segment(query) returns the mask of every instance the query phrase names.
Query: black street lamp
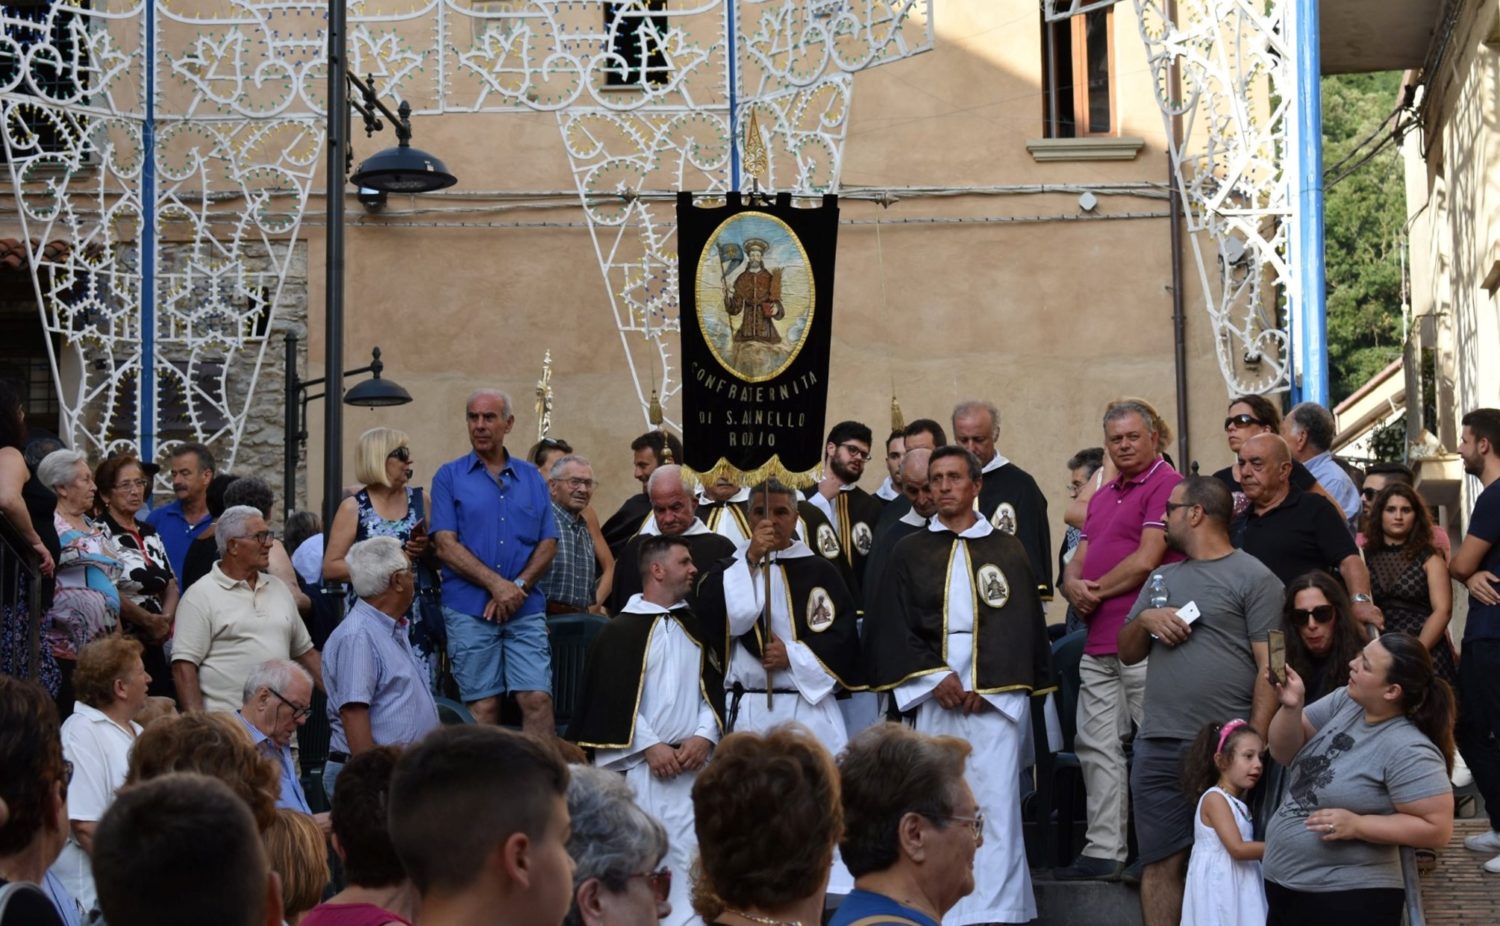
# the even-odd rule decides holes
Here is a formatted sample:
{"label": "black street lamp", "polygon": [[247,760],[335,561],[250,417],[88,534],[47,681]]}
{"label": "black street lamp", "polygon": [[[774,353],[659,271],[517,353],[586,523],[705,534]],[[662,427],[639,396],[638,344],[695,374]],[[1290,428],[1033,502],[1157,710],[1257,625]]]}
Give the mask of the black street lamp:
{"label": "black street lamp", "polygon": [[[285,335],[286,353],[286,374],[284,400],[284,510],[288,517],[295,509],[295,475],[301,449],[305,447],[308,436],[306,417],[308,404],[314,400],[326,397],[329,388],[327,376],[301,380],[297,372],[298,336],[292,332]],[[383,407],[408,404],[413,400],[408,391],[393,381],[381,377],[384,368],[379,347],[374,347],[370,365],[343,372],[341,379],[369,372],[372,378],[357,383],[342,394],[343,404],[359,407]],[[331,526],[332,512],[325,510],[324,530]],[[343,494],[341,489],[332,495],[335,509]],[[324,391],[309,395],[310,388],[324,386]],[[329,408],[336,407],[339,403],[330,401]]]}
{"label": "black street lamp", "polygon": [[[437,158],[411,146],[410,106],[403,100],[396,115],[377,99],[371,81],[361,81],[347,71],[346,0],[329,0],[328,30],[327,191],[325,293],[325,369],[331,377],[343,369],[344,235],[344,197],[351,155],[349,144],[350,106],[360,112],[368,136],[384,127],[377,112],[392,122],[399,146],[380,152],[367,161],[353,179],[376,194],[426,192],[454,185],[456,179]],[[331,526],[342,488],[342,407],[340,402],[327,402],[324,424],[323,511],[325,529]],[[288,358],[288,381],[295,378],[295,360]],[[350,100],[348,91],[351,84],[361,91],[358,100]],[[288,447],[292,431],[289,426]]]}

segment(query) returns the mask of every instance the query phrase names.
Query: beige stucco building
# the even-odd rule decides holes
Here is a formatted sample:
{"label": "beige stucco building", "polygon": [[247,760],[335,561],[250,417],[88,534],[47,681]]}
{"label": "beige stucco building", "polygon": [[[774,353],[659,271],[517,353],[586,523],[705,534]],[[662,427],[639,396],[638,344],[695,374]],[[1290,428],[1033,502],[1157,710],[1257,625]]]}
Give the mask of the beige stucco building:
{"label": "beige stucco building", "polygon": [[[1001,451],[1038,477],[1060,523],[1066,458],[1080,447],[1100,444],[1102,403],[1122,393],[1148,397],[1178,429],[1174,380],[1172,279],[1164,129],[1129,3],[1112,12],[1109,75],[1114,121],[1107,134],[1044,142],[1043,25],[1032,0],[958,0],[938,4],[934,51],[856,75],[842,173],[844,189],[890,190],[897,201],[888,207],[848,198],[842,203],[828,421],[863,419],[884,439],[893,387],[907,417],[943,418],[958,399],[993,398],[1004,415]],[[398,224],[405,205],[394,202],[384,215],[356,218],[348,233],[347,357],[362,359],[369,344],[385,348],[389,375],[413,392],[414,404],[389,410],[346,409],[346,460],[362,426],[387,423],[412,433],[422,474],[466,449],[461,403],[481,382],[506,388],[518,402],[514,449],[534,440],[533,390],[545,349],[553,354],[553,431],[593,458],[602,481],[598,505],[606,514],[631,490],[628,441],[649,426],[629,380],[588,232],[567,209],[507,215],[517,223],[571,216],[574,228],[406,228]],[[426,118],[417,126],[419,145],[442,154],[464,190],[560,190],[572,182],[553,115],[503,115]],[[1189,292],[1186,309],[1189,456],[1216,468],[1226,460],[1218,428],[1225,397],[1205,319]],[[321,229],[308,230],[311,373],[320,373]],[[1080,209],[1080,195],[1098,190],[1095,210]],[[314,441],[307,472],[319,473],[320,450]],[[878,461],[864,479],[869,489],[879,482]]]}
{"label": "beige stucco building", "polygon": [[[1178,282],[1183,310],[1181,396],[1174,350],[1174,279],[1166,136],[1132,3],[1047,28],[1035,0],[938,0],[932,51],[854,74],[838,180],[842,198],[828,423],[857,417],[885,437],[893,391],[907,417],[946,418],[955,401],[976,396],[995,400],[1004,415],[1000,451],[1034,474],[1048,494],[1059,538],[1067,456],[1101,441],[1100,413],[1108,399],[1129,393],[1153,402],[1177,432],[1167,451],[1210,472],[1228,462],[1219,425],[1227,397],[1195,272]],[[367,212],[348,190],[345,368],[367,363],[371,346],[383,348],[387,375],[412,392],[411,405],[377,410],[345,408],[342,454],[351,479],[354,442],[365,427],[387,424],[411,433],[419,484],[443,461],[466,451],[462,401],[478,385],[499,386],[517,399],[513,451],[535,440],[533,392],[547,350],[553,359],[553,433],[595,460],[601,484],[596,505],[606,513],[636,487],[630,477],[628,441],[649,427],[625,354],[636,335],[618,329],[555,113],[419,114],[413,143],[441,156],[460,183],[440,195],[392,198],[380,212]],[[272,322],[257,335],[269,339],[233,468],[280,483],[282,331],[305,333],[303,377],[322,376],[325,233],[317,179]],[[312,403],[297,499],[304,508],[321,504],[322,402]],[[368,141],[355,129],[355,162],[392,143],[389,132]],[[60,361],[66,390],[89,361],[84,354]],[[21,310],[11,345],[38,352]],[[13,211],[0,209],[0,238],[23,237]],[[876,462],[864,481],[872,489],[882,475]],[[168,249],[182,225],[162,231]]]}

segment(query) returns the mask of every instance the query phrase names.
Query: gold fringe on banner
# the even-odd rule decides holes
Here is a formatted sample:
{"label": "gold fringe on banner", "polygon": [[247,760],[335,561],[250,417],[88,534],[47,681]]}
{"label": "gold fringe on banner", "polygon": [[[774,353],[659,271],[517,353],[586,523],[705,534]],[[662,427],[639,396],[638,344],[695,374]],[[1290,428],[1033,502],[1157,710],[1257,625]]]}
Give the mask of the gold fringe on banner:
{"label": "gold fringe on banner", "polygon": [[904,416],[898,400],[894,392],[891,401],[891,426],[893,431],[903,431],[905,426]]}
{"label": "gold fringe on banner", "polygon": [[820,467],[800,472],[789,470],[781,462],[778,455],[773,455],[765,464],[753,470],[747,471],[739,469],[722,457],[706,472],[693,471],[684,466],[684,471],[703,485],[711,485],[723,478],[743,487],[752,487],[772,478],[792,488],[805,489],[817,484]]}

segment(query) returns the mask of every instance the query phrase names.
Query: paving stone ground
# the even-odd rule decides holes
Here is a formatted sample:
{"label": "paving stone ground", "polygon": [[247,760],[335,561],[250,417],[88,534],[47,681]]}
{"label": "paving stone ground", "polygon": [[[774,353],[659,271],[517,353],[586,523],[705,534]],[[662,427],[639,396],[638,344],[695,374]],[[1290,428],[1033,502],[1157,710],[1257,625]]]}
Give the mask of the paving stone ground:
{"label": "paving stone ground", "polygon": [[1435,867],[1421,876],[1423,906],[1427,926],[1452,926],[1456,924],[1500,924],[1500,874],[1488,874],[1480,867],[1490,856],[1465,850],[1463,844],[1464,837],[1484,831],[1488,823],[1481,819],[1460,819],[1455,822],[1453,837],[1449,845],[1440,853]]}

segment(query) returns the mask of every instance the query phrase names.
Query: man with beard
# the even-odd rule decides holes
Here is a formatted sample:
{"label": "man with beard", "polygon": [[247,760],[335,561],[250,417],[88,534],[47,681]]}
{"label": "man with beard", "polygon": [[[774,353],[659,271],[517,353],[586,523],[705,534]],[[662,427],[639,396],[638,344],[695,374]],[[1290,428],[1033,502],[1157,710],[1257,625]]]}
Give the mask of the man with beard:
{"label": "man with beard", "polygon": [[872,495],[884,505],[902,498],[900,472],[901,462],[905,451],[904,430],[893,430],[886,440],[885,461],[889,474]]}
{"label": "man with beard", "polygon": [[856,585],[851,589],[860,600],[865,560],[873,547],[874,533],[883,504],[857,485],[871,456],[872,433],[866,425],[856,421],[842,421],[830,430],[825,447],[824,473],[810,501],[826,515],[835,532],[841,550],[853,573]]}
{"label": "man with beard", "polygon": [[[679,537],[690,551],[700,578],[722,568],[721,561],[734,554],[735,544],[711,530],[696,516],[697,504],[689,478],[680,465],[671,464],[655,468],[648,480],[647,493],[652,505],[652,516],[640,533],[626,544],[618,560],[609,609],[615,613],[621,611],[634,595],[641,591],[640,547],[647,538],[654,535]],[[690,592],[687,597],[690,606],[696,606],[696,596]]]}
{"label": "man with beard", "polygon": [[1449,568],[1453,577],[1464,583],[1469,591],[1469,610],[1462,646],[1463,656],[1460,666],[1460,702],[1463,706],[1458,731],[1459,744],[1490,814],[1490,830],[1466,838],[1465,848],[1495,855],[1483,866],[1487,872],[1500,873],[1500,798],[1500,702],[1500,591],[1500,469],[1500,409],[1480,408],[1463,416],[1460,452],[1466,473],[1477,478],[1482,487],[1469,520],[1468,531]]}
{"label": "man with beard", "polygon": [[988,401],[968,400],[957,405],[952,413],[953,441],[976,455],[982,465],[983,485],[977,509],[994,527],[1019,539],[1031,560],[1032,570],[1044,601],[1050,600],[1053,593],[1052,554],[1046,500],[1034,478],[998,452],[996,445],[1000,432],[1000,413],[994,404]]}
{"label": "man with beard", "polygon": [[[1187,860],[1194,833],[1194,806],[1181,787],[1182,760],[1197,733],[1209,723],[1244,717],[1265,738],[1277,701],[1265,673],[1268,662],[1267,631],[1280,625],[1283,585],[1259,560],[1232,546],[1227,532],[1234,508],[1231,493],[1218,478],[1193,475],[1172,488],[1165,514],[1167,544],[1189,558],[1156,569],[1166,585],[1167,605],[1152,606],[1146,589],[1136,598],[1118,639],[1120,661],[1131,665],[1148,660],[1143,718],[1134,742],[1130,781],[1140,861],[1144,864],[1140,899],[1144,926],[1175,926],[1181,919]],[[1189,623],[1179,611],[1188,606],[1199,615]]]}
{"label": "man with beard", "polygon": [[[578,712],[568,731],[568,739],[595,750],[594,764],[624,774],[641,807],[667,827],[670,845],[663,864],[677,872],[688,873],[696,851],[692,797],[693,782],[720,736],[723,688],[722,627],[705,628],[686,603],[697,573],[689,549],[680,537],[658,535],[644,538],[639,548],[642,592],[634,595],[592,642],[585,668]],[[669,926],[682,926],[693,920],[690,877],[673,878]]]}
{"label": "man with beard", "polygon": [[933,452],[928,463],[929,480],[937,500],[937,513],[925,528],[897,544],[865,624],[865,654],[872,686],[891,692],[900,711],[914,713],[914,728],[925,734],[955,736],[975,749],[964,776],[977,800],[986,830],[974,864],[975,889],[943,918],[951,926],[1032,920],[1037,915],[1021,829],[1019,784],[1030,725],[1030,698],[1052,690],[1051,660],[1041,600],[1026,551],[1015,538],[994,528],[973,506],[981,491],[981,465],[969,450],[949,446]]}

